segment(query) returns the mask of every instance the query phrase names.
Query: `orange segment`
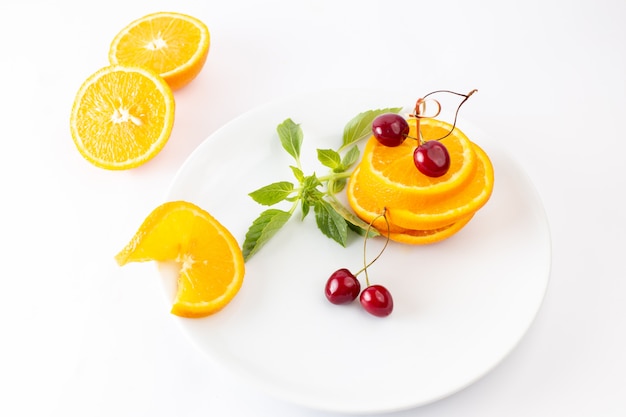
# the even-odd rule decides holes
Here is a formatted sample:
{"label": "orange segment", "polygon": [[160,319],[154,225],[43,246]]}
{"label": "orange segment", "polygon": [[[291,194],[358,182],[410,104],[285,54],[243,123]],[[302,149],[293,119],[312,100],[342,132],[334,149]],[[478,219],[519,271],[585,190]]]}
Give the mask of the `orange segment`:
{"label": "orange segment", "polygon": [[209,213],[192,203],[183,201],[175,201],[162,204],[149,214],[127,246],[114,257],[121,267],[130,262],[161,261],[173,261],[179,264],[180,270],[177,292],[171,312],[176,315],[184,317],[202,317],[215,313],[227,305],[238,292],[242,284],[245,269],[243,256],[239,245],[230,232]]}
{"label": "orange segment", "polygon": [[168,140],[173,126],[175,106],[172,90],[159,76],[149,70],[119,66],[110,66],[101,69],[89,77],[82,85],[76,95],[70,117],[71,134],[76,146],[84,158],[98,167],[115,170],[128,169],[141,165],[155,156],[164,146]]}
{"label": "orange segment", "polygon": [[117,34],[110,45],[109,56],[110,63],[141,67],[151,69],[162,76],[173,90],[181,88],[189,83],[199,74],[205,63],[208,54],[210,42],[210,34],[206,25],[197,18],[183,14],[168,12],[159,12],[144,16],[130,23]]}
{"label": "orange segment", "polygon": [[[374,137],[370,138],[363,152],[363,167],[383,180],[387,186],[403,193],[407,193],[418,196],[449,193],[464,185],[469,179],[475,168],[475,156],[470,140],[457,126],[450,135],[440,141],[445,145],[450,155],[451,163],[448,171],[445,175],[435,178],[426,176],[417,170],[413,160],[413,153],[418,144],[416,140],[408,138],[398,147],[388,147],[381,144]],[[424,141],[438,139],[446,135],[453,127],[448,123],[434,119],[425,118],[420,120],[420,130]],[[412,118],[408,120],[410,128],[409,136],[417,138],[416,119]]]}

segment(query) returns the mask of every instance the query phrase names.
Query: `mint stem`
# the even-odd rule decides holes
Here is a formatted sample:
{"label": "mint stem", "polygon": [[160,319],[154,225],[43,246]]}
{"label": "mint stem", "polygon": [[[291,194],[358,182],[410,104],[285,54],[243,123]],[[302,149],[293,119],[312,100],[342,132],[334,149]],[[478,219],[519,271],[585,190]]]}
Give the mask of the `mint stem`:
{"label": "mint stem", "polygon": [[323,176],[317,178],[322,182],[328,182],[333,181],[338,179],[347,178],[351,176],[352,172],[350,171],[343,171],[345,172],[337,173],[333,173]]}

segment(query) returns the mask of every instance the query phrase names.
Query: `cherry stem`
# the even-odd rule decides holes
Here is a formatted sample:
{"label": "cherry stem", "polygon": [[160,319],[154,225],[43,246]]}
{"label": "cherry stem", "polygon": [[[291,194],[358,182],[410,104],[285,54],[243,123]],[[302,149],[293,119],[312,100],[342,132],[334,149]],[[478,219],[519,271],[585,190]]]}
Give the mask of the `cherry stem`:
{"label": "cherry stem", "polygon": [[[363,251],[363,259],[364,267],[355,274],[357,277],[361,272],[365,272],[365,276],[366,286],[370,286],[368,273],[368,269],[372,264],[378,260],[385,250],[388,245],[389,241],[390,227],[389,222],[386,216],[386,208],[383,208],[383,212],[374,218],[368,225],[368,227],[365,233]],[[366,258],[367,250],[367,242],[369,234],[374,222],[382,216],[385,220],[387,230],[385,243],[382,249],[374,259],[368,263]]]}
{"label": "cherry stem", "polygon": [[418,140],[418,145],[423,143],[420,127],[420,119],[426,117],[432,117],[430,116],[421,116],[421,107],[427,97],[434,94],[439,93],[448,93],[463,97],[465,98],[459,103],[456,109],[453,124],[451,130],[444,136],[434,140],[440,141],[448,136],[453,132],[456,127],[457,119],[459,111],[461,107],[469,98],[472,95],[478,91],[477,89],[472,89],[469,93],[465,94],[460,93],[448,90],[439,90],[433,91],[427,94],[423,98],[418,99],[414,110],[414,114],[410,115],[416,118],[416,124],[418,135],[417,142]]}
{"label": "cherry stem", "polygon": [[415,109],[416,125],[417,138],[416,138],[418,146],[420,146],[423,142],[423,138],[421,132],[420,124],[421,114],[421,107],[425,99],[421,98],[417,100],[417,101]]}

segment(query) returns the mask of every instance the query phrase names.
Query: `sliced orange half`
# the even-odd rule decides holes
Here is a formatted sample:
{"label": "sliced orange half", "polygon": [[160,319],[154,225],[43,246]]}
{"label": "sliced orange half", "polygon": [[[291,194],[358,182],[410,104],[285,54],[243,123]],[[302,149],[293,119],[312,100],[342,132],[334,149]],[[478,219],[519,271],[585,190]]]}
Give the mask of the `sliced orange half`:
{"label": "sliced orange half", "polygon": [[175,261],[180,267],[177,291],[171,312],[176,315],[184,317],[202,317],[215,313],[227,305],[237,294],[242,284],[245,270],[242,252],[239,245],[228,229],[206,211],[193,203],[182,201],[172,201],[160,205],[148,215],[128,244],[114,257],[121,267],[130,262],[161,261]]}
{"label": "sliced orange half", "polygon": [[169,139],[174,122],[175,104],[171,89],[163,79],[153,72],[142,68],[120,66],[116,65],[103,68],[91,75],[81,86],[75,98],[70,117],[70,128],[72,137],[77,148],[83,157],[96,166],[107,169],[118,170],[133,168],[143,164],[159,153]]}
{"label": "sliced orange half", "polygon": [[201,20],[185,14],[169,12],[157,12],[138,19],[130,23],[115,36],[110,46],[109,55],[109,63],[147,68],[153,70],[166,80],[173,90],[181,88],[193,80],[200,72],[204,65],[208,55],[210,40],[210,34],[208,28]]}
{"label": "sliced orange half", "polygon": [[[439,139],[445,136],[448,132],[452,131],[449,135],[440,141],[447,149],[450,155],[450,167],[447,173],[437,178],[426,176],[417,170],[413,158],[414,151],[418,144],[416,140],[408,138],[400,145],[396,147],[390,147],[382,145],[373,136],[369,139],[363,152],[363,170],[377,176],[383,181],[386,188],[392,188],[398,192],[418,196],[442,195],[453,192],[464,185],[469,179],[474,171],[476,158],[470,141],[464,133],[456,126],[453,131],[449,123],[434,119],[425,118],[420,120],[420,130],[424,141]],[[416,119],[408,119],[410,129],[409,136],[417,138]]]}

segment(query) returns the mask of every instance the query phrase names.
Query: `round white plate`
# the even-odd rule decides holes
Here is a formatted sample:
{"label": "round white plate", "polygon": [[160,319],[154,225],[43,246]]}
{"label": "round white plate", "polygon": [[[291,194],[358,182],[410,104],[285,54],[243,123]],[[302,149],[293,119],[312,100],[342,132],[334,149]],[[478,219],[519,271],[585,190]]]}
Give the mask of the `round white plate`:
{"label": "round white plate", "polygon": [[[448,240],[429,246],[409,246],[392,243],[369,271],[370,281],[387,286],[394,298],[394,312],[384,319],[368,315],[357,302],[346,306],[331,305],[322,293],[328,276],[338,268],[361,269],[363,261],[363,240],[355,235],[345,249],[320,233],[316,226],[313,212],[302,222],[298,212],[276,236],[247,262],[244,283],[236,298],[220,313],[203,319],[176,319],[189,339],[211,359],[277,398],[316,409],[356,414],[394,411],[419,406],[455,393],[485,375],[509,354],[527,331],[543,300],[549,277],[551,250],[549,228],[540,198],[520,166],[489,137],[460,119],[458,126],[490,155],[495,169],[495,188],[490,200],[464,229]],[[301,125],[304,135],[302,162],[305,174],[328,172],[317,160],[316,148],[338,148],[346,122],[361,111],[390,107],[410,107],[415,101],[415,96],[363,90],[334,90],[301,95],[269,104],[249,112],[222,127],[197,148],[176,175],[167,198],[192,201],[211,213],[232,232],[242,245],[248,226],[266,207],[258,205],[247,194],[260,187],[281,180],[294,181],[290,168],[294,160],[282,149],[275,128],[288,117]],[[158,266],[168,303],[173,298],[177,273],[170,264]],[[384,238],[367,243],[368,259],[374,258],[382,246]]]}

